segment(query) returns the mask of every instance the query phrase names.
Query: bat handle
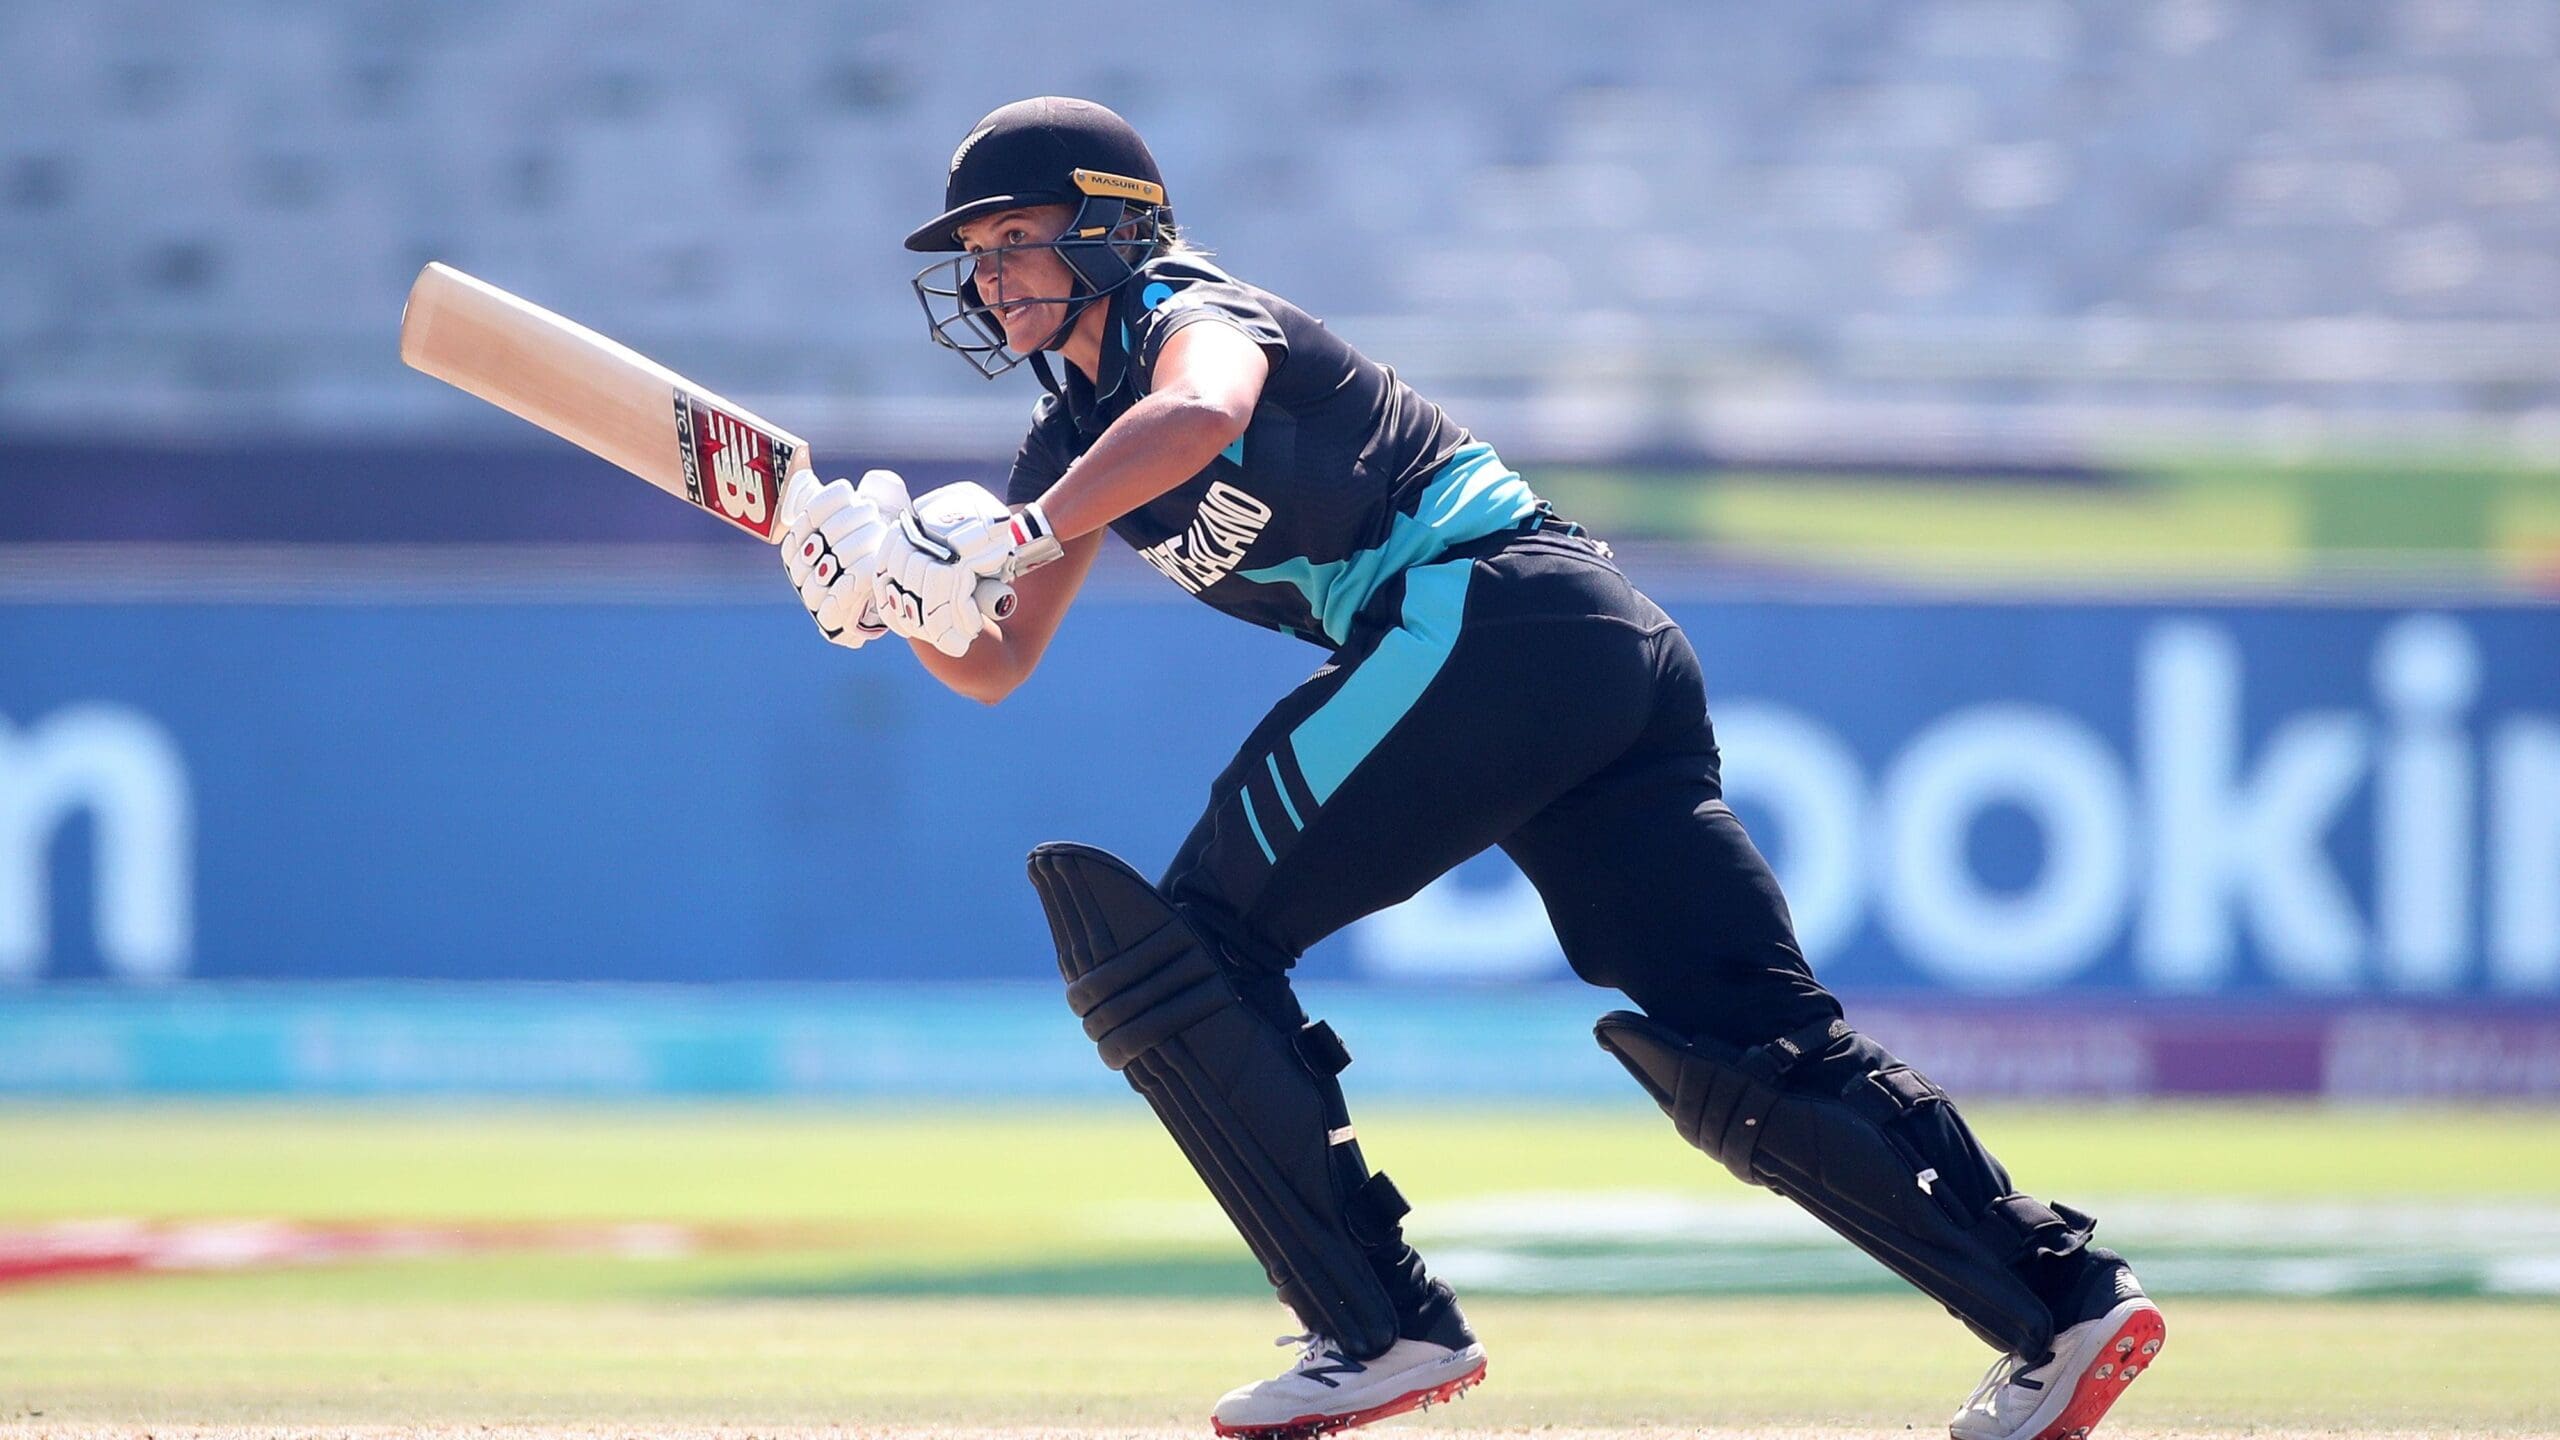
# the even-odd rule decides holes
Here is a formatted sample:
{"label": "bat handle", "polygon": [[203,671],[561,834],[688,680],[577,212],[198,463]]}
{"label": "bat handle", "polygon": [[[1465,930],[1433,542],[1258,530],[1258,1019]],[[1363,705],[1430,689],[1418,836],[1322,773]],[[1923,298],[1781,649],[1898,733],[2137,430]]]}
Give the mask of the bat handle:
{"label": "bat handle", "polygon": [[[1017,600],[1011,585],[1002,580],[991,577],[979,582],[974,591],[974,596],[982,615],[998,621],[1010,618],[1016,606]],[[1049,554],[1029,561],[1016,571],[1016,579],[1061,557],[1053,545]]]}
{"label": "bat handle", "polygon": [[1012,586],[1002,580],[990,577],[978,582],[974,590],[974,597],[981,614],[990,619],[1002,621],[1010,618],[1016,608],[1017,598]]}

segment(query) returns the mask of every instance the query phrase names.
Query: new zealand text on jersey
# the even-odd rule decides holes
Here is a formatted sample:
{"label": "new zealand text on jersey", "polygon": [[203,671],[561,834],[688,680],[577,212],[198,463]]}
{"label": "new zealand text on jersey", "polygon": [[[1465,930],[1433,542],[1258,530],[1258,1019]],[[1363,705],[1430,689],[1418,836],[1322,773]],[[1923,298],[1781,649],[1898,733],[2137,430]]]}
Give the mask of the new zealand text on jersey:
{"label": "new zealand text on jersey", "polygon": [[1139,551],[1147,561],[1190,593],[1198,594],[1229,574],[1240,562],[1273,515],[1272,509],[1258,498],[1223,481],[1213,481],[1192,521],[1183,532]]}

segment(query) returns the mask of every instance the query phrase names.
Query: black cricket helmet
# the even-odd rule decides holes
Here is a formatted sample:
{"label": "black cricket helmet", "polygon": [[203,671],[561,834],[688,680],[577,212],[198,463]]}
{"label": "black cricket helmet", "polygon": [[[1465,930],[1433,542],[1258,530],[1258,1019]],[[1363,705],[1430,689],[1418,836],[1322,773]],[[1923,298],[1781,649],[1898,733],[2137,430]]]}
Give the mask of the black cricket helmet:
{"label": "black cricket helmet", "polygon": [[963,250],[958,226],[1002,210],[1052,204],[1075,205],[1069,224],[1053,238],[956,255],[922,268],[912,281],[936,342],[956,351],[990,379],[1030,357],[1009,350],[1000,318],[982,298],[974,278],[981,257],[1031,249],[1055,250],[1075,278],[1071,295],[1033,298],[1068,302],[1064,318],[1034,353],[1060,344],[1086,306],[1117,291],[1172,235],[1172,219],[1160,173],[1143,140],[1124,119],[1106,107],[1077,98],[1041,97],[1008,104],[981,119],[954,153],[947,180],[944,211],[906,237],[906,249],[928,253]]}

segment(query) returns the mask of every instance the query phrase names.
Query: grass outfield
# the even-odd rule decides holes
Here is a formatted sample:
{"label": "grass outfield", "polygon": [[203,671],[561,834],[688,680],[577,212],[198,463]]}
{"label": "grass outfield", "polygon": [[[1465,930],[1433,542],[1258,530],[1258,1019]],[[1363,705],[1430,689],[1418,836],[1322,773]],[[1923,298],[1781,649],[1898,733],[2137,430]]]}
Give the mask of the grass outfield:
{"label": "grass outfield", "polygon": [[[1116,1111],[889,1113],[764,1109],[19,1108],[0,1111],[0,1228],[104,1216],[485,1223],[659,1221],[702,1227],[706,1244],[653,1257],[522,1249],[231,1272],[111,1275],[0,1288],[0,1434],[172,1434],[171,1426],[456,1428],[493,1424],[618,1433],[823,1426],[938,1434],[934,1427],[1024,1427],[1077,1437],[1142,1428],[1192,1434],[1214,1394],[1283,1360],[1263,1344],[1287,1319],[1251,1288],[1205,1199],[1146,1117]],[[1987,1357],[1916,1296],[1536,1297],[1495,1292],[1470,1304],[1492,1354],[1492,1380],[1465,1404],[1406,1427],[1412,1433],[1586,1426],[1611,1433],[1936,1431]],[[2134,1390],[2108,1433],[2560,1433],[2560,1305],[2528,1300],[2242,1300],[2171,1296],[2168,1363]],[[2560,1113],[2189,1109],[1985,1111],[1981,1127],[2030,1188],[2091,1201],[2203,1196],[2260,1207],[2349,1200],[2462,1203],[2529,1212],[2560,1205]],[[1364,1115],[1364,1137],[1429,1216],[1490,1197],[1628,1191],[1722,1202],[1747,1193],[1632,1110]],[[1082,1292],[975,1294],[967,1278],[1063,1261],[1084,1263]],[[1198,1293],[1107,1294],[1108,1278],[1192,1257],[1221,1278]],[[956,1276],[943,1293],[869,1294],[866,1276]]]}
{"label": "grass outfield", "polygon": [[1535,477],[1562,509],[1607,535],[1676,537],[1711,543],[1731,557],[1872,574],[1921,584],[2160,590],[2250,588],[2324,583],[2367,588],[2375,584],[2461,585],[2549,592],[2560,572],[2560,472],[2458,453],[2385,452],[2283,463],[2209,454],[2124,455],[2081,482],[1846,472],[1635,474],[1598,470],[1549,470]]}

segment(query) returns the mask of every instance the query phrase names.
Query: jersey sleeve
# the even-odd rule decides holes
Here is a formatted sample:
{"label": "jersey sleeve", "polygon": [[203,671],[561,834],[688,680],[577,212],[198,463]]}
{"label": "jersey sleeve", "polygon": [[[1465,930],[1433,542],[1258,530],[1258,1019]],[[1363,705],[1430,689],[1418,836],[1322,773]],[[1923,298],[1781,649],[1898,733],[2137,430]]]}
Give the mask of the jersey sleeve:
{"label": "jersey sleeve", "polygon": [[1013,462],[1005,497],[1008,504],[1019,506],[1037,500],[1060,477],[1076,457],[1075,428],[1062,403],[1053,395],[1043,395],[1034,410],[1032,423]]}
{"label": "jersey sleeve", "polygon": [[1176,286],[1161,279],[1147,285],[1143,295],[1148,307],[1133,339],[1132,356],[1142,373],[1151,377],[1164,347],[1173,335],[1192,323],[1214,321],[1234,327],[1263,347],[1275,372],[1285,360],[1289,349],[1287,335],[1274,312],[1246,286],[1224,279],[1193,278]]}

